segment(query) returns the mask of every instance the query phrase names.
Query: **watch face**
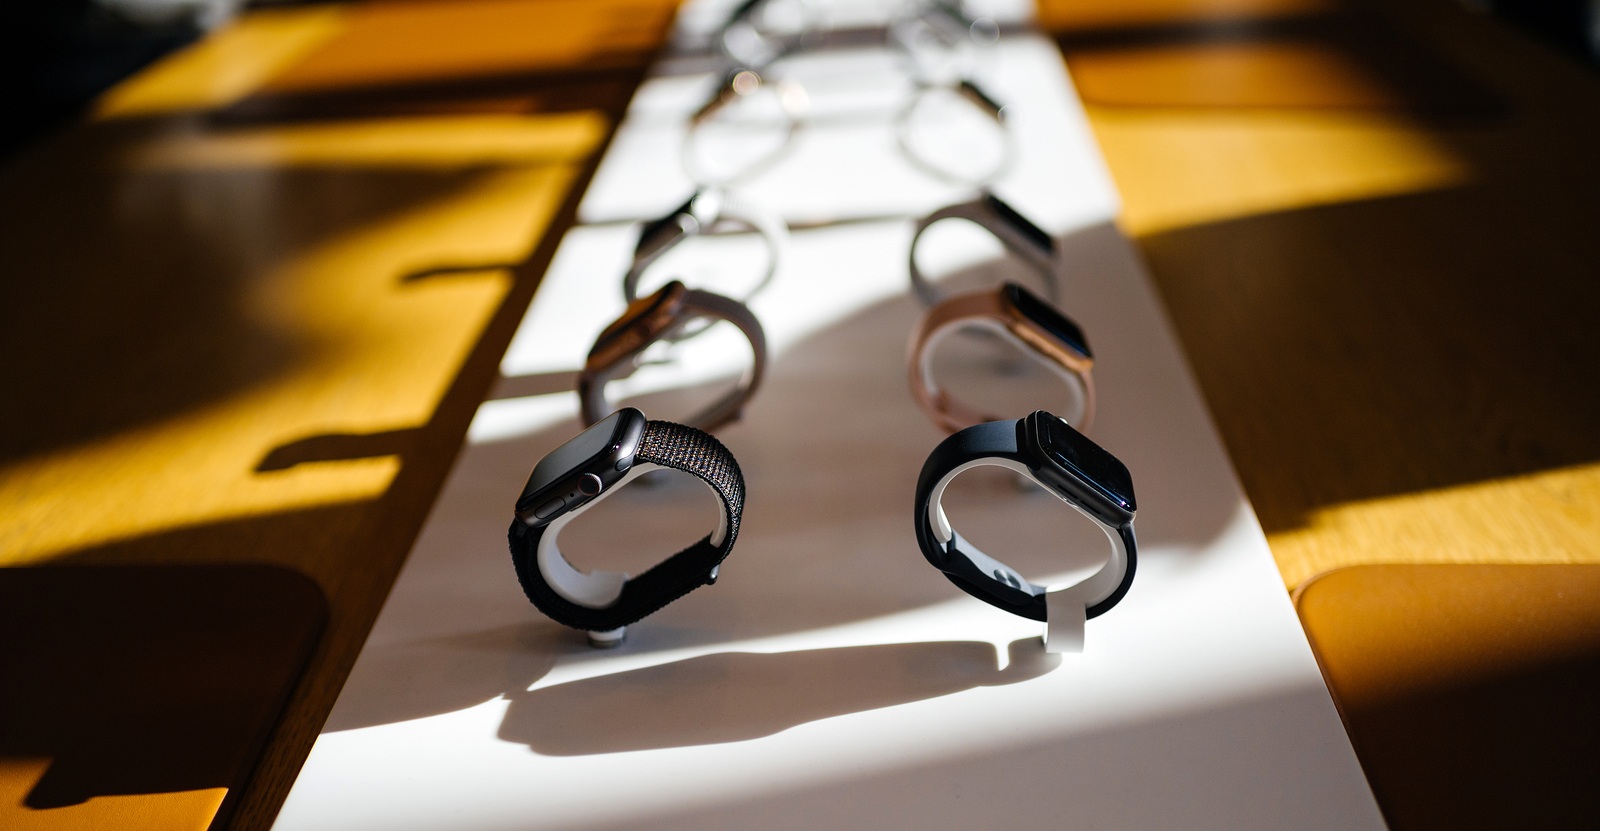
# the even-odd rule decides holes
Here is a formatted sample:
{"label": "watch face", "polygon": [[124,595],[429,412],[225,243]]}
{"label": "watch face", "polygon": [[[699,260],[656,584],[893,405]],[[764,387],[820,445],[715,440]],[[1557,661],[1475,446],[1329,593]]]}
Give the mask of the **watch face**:
{"label": "watch face", "polygon": [[670,242],[687,233],[686,220],[693,221],[692,207],[699,194],[695,194],[684,203],[660,218],[645,223],[641,229],[638,243],[635,249],[636,255],[655,252],[663,248]]}
{"label": "watch face", "polygon": [[686,290],[681,282],[674,280],[652,294],[638,299],[631,303],[620,317],[604,329],[597,338],[589,353],[591,359],[603,356],[608,360],[616,360],[648,344],[655,334],[643,323],[660,314]]}
{"label": "watch face", "polygon": [[643,422],[643,414],[631,408],[624,408],[603,419],[549,453],[536,464],[516,505],[518,516],[523,515],[536,508],[542,492],[554,485],[565,482],[569,478],[609,456],[620,444],[627,432],[630,418]]}
{"label": "watch face", "polygon": [[752,16],[757,10],[767,2],[767,0],[744,0],[727,18],[728,22],[723,25],[727,26]]}
{"label": "watch face", "polygon": [[1026,319],[1048,333],[1058,341],[1089,358],[1093,356],[1086,339],[1080,327],[1050,304],[1016,283],[1007,282],[1003,289],[1006,300]]}
{"label": "watch face", "polygon": [[[999,120],[1005,107],[969,80],[964,79],[959,82],[957,88],[958,94],[977,105],[992,117]],[[1008,205],[1007,210],[1011,210]]]}
{"label": "watch face", "polygon": [[1097,493],[1130,515],[1137,511],[1131,478],[1127,469],[1118,459],[1072,428],[1063,419],[1042,411],[1034,414],[1040,442],[1049,462],[1060,467],[1071,477],[1087,484]]}
{"label": "watch face", "polygon": [[1044,251],[1054,251],[1054,241],[1051,236],[1002,200],[990,193],[987,197],[988,204],[1003,221],[1020,232],[1024,237]]}

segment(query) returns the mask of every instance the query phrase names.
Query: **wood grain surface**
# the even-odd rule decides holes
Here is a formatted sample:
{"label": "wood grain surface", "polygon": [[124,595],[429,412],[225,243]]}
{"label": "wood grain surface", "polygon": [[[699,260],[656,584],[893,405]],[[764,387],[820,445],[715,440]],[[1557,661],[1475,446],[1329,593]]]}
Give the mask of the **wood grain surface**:
{"label": "wood grain surface", "polygon": [[[328,628],[225,824],[242,829],[270,826],[421,523],[618,112],[666,28],[670,1],[521,0],[539,13],[572,18],[537,56],[491,49],[477,69],[427,39],[427,4],[311,5],[256,12],[110,92],[92,119],[0,171],[0,391],[0,565],[268,563],[310,576],[328,601]],[[1289,588],[1330,567],[1367,563],[1600,563],[1600,329],[1591,324],[1600,308],[1600,78],[1444,0],[1354,6],[1334,0],[1046,0],[1040,12],[1087,88],[1092,123],[1124,199],[1123,226],[1141,247]],[[429,42],[411,69],[360,28],[362,21]],[[479,24],[516,13],[511,2],[476,0]],[[216,811],[219,797],[202,794],[193,810]],[[36,759],[7,767],[43,777]],[[493,94],[463,93],[480,79]]]}
{"label": "wood grain surface", "polygon": [[[362,40],[363,14],[339,5],[256,12],[110,92],[93,118],[0,171],[0,249],[7,265],[0,289],[0,390],[0,565],[59,566],[146,564],[266,563],[310,576],[327,599],[328,627],[261,756],[228,761],[255,767],[244,794],[228,794],[230,828],[267,827],[331,706],[450,463],[616,118],[669,22],[672,4],[652,1],[608,5],[627,22],[628,46],[598,74],[586,75],[586,57],[613,47],[614,26],[600,25],[534,41],[522,87],[504,82],[498,94],[524,97],[520,108],[462,106],[441,114],[435,89],[408,106],[402,60],[393,84],[381,85],[382,64],[370,64],[360,82],[383,86],[384,106],[347,115],[285,109],[247,121],[225,113],[282,74],[308,85],[327,49]],[[542,107],[546,73],[599,90],[587,107]],[[379,18],[398,56],[406,55],[404,36],[428,42],[428,25],[399,26],[392,14]],[[0,826],[49,823],[50,809],[0,805]],[[574,18],[590,14],[581,2],[529,0],[522,6]],[[209,797],[189,801],[203,828],[220,803]],[[348,63],[337,63],[325,88],[345,86]],[[208,781],[237,782],[227,771]]]}
{"label": "wood grain surface", "polygon": [[[1147,105],[1090,103],[1090,119],[1125,202],[1121,225],[1138,240],[1289,587],[1336,566],[1385,562],[1600,562],[1600,389],[1590,380],[1600,374],[1600,281],[1600,76],[1451,3],[1426,0],[1378,5],[1163,2],[1088,16],[1077,4],[1047,3],[1042,17],[1059,32],[1071,71],[1097,71],[1107,86],[1117,79],[1098,31],[1224,22],[1272,41],[1276,29],[1249,24],[1291,16],[1380,21],[1385,39],[1412,42],[1497,105],[1462,111],[1456,86],[1434,99],[1428,79],[1414,79],[1358,105],[1313,91],[1268,107],[1252,79],[1267,78],[1274,96],[1284,91],[1243,37],[1240,72],[1218,74],[1204,94],[1184,103],[1168,92]],[[1295,55],[1295,66],[1360,64],[1362,52]],[[1219,58],[1212,40],[1192,56],[1198,66]],[[1080,56],[1073,43],[1101,43]]]}
{"label": "wood grain surface", "polygon": [[1600,800],[1592,785],[1600,773],[1600,713],[1593,704],[1600,687],[1600,564],[1527,565],[1438,563],[1367,565],[1334,570],[1307,582],[1296,594],[1297,609],[1387,821],[1395,830],[1448,828],[1593,828],[1600,823]]}

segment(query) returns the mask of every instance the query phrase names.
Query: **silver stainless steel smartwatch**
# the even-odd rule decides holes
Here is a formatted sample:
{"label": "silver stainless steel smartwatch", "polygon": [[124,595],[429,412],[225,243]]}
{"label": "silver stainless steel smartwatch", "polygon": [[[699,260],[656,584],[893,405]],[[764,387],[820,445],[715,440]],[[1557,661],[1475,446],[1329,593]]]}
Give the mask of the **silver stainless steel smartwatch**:
{"label": "silver stainless steel smartwatch", "polygon": [[916,224],[908,256],[910,277],[913,289],[926,305],[933,306],[944,295],[927,279],[918,263],[916,254],[919,241],[929,228],[944,220],[957,219],[974,223],[992,234],[1004,247],[1039,275],[1052,302],[1059,302],[1058,273],[1059,269],[1057,244],[1049,234],[993,193],[985,192],[977,198],[942,208],[920,219]]}
{"label": "silver stainless steel smartwatch", "polygon": [[776,164],[791,148],[809,113],[809,99],[804,88],[793,81],[771,79],[764,68],[739,64],[727,71],[707,101],[690,116],[686,134],[680,147],[680,160],[689,179],[701,186],[726,186],[749,179]]}
{"label": "silver stainless steel smartwatch", "polygon": [[[988,185],[1003,176],[1009,169],[1015,157],[1015,140],[1009,125],[1007,108],[969,79],[960,79],[950,84],[922,84],[895,117],[895,133],[897,144],[905,158],[921,171],[942,181],[962,185]],[[976,122],[988,125],[992,136],[982,147],[974,148],[952,142],[953,134],[961,134],[968,120],[947,124],[936,118],[939,106],[954,103],[979,117]],[[976,155],[969,170],[959,158]]]}
{"label": "silver stainless steel smartwatch", "polygon": [[780,267],[790,242],[787,226],[777,215],[749,201],[716,189],[702,189],[667,214],[643,225],[630,266],[623,280],[623,296],[630,303],[637,299],[641,280],[654,264],[670,251],[691,239],[711,232],[716,228],[726,225],[741,226],[758,234],[767,248],[768,258],[765,268],[755,283],[737,298],[746,302],[770,284]]}

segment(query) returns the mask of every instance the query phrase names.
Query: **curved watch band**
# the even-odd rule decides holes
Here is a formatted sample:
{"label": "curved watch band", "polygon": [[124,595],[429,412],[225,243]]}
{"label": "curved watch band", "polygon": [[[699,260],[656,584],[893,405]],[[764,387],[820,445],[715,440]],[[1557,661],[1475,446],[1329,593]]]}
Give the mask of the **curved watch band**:
{"label": "curved watch band", "polygon": [[1007,250],[1018,257],[1040,275],[1046,287],[1046,293],[1052,302],[1059,302],[1057,251],[1054,238],[1027,219],[1009,205],[992,194],[986,193],[976,199],[944,207],[920,219],[916,224],[908,255],[910,277],[913,289],[926,305],[934,305],[944,296],[925,276],[917,262],[916,253],[918,242],[928,228],[945,219],[961,219],[977,224],[996,237]]}
{"label": "curved watch band", "polygon": [[909,382],[913,397],[936,424],[947,431],[954,432],[977,424],[999,420],[1003,415],[985,412],[954,397],[938,385],[933,369],[933,360],[941,342],[959,330],[978,327],[995,333],[1046,368],[1077,394],[1075,411],[1067,411],[1064,418],[1080,432],[1087,434],[1091,428],[1095,409],[1095,393],[1091,357],[1045,341],[1043,335],[1035,331],[1020,333],[1009,324],[997,292],[989,289],[949,296],[924,312],[913,331],[908,350]]}
{"label": "curved watch band", "polygon": [[958,73],[971,71],[974,61],[972,50],[991,47],[999,40],[1000,27],[994,17],[973,13],[959,0],[935,0],[931,2],[903,3],[888,25],[888,41],[907,55],[920,78],[927,80],[936,73],[940,59]]}
{"label": "curved watch band", "polygon": [[[762,75],[762,70],[746,66],[737,66],[729,71],[707,102],[691,115],[685,136],[680,146],[680,160],[688,179],[701,186],[724,186],[740,182],[768,169],[782,158],[790,149],[805,120],[809,107],[809,100],[803,87],[791,81],[773,81]],[[701,160],[701,147],[707,127],[740,101],[769,90],[775,97],[784,117],[779,141],[770,151],[751,159],[741,168],[726,172],[711,171]]]}
{"label": "curved watch band", "polygon": [[776,274],[788,248],[789,238],[787,226],[780,217],[758,205],[719,190],[702,190],[666,216],[648,223],[643,227],[628,271],[623,278],[623,296],[630,303],[637,299],[640,280],[660,258],[686,240],[710,232],[716,225],[726,222],[745,226],[760,235],[768,250],[768,264],[758,282],[739,299],[746,302],[768,286]]}
{"label": "curved watch band", "polygon": [[1050,651],[1082,651],[1084,622],[1107,612],[1127,594],[1135,575],[1137,546],[1131,522],[1114,527],[1073,502],[1062,498],[1104,531],[1111,543],[1112,553],[1100,570],[1079,583],[1053,590],[1032,583],[1016,571],[981,551],[952,529],[940,503],[946,486],[959,474],[977,465],[1009,468],[1038,483],[1038,478],[1021,448],[1023,426],[1021,420],[989,422],[964,429],[944,439],[928,457],[917,482],[914,520],[918,544],[925,558],[962,591],[1006,611],[1047,624],[1046,644]]}
{"label": "curved watch band", "polygon": [[593,424],[614,410],[606,395],[606,383],[632,373],[637,367],[637,360],[647,346],[658,340],[670,340],[674,330],[688,325],[695,320],[708,318],[728,321],[740,330],[748,341],[752,351],[752,362],[735,387],[704,408],[684,420],[688,425],[701,430],[713,430],[738,418],[744,405],[763,381],[767,355],[764,332],[757,318],[743,303],[708,291],[688,289],[683,292],[681,309],[675,326],[660,333],[658,337],[642,341],[625,356],[606,364],[597,363],[594,353],[578,376],[577,389],[584,424]]}
{"label": "curved watch band", "polygon": [[[713,583],[737,536],[745,497],[745,484],[736,459],[715,437],[689,427],[665,421],[648,421],[630,473],[591,502],[546,524],[532,529],[520,519],[513,519],[508,532],[510,551],[519,582],[530,601],[551,619],[574,628],[596,632],[617,630],[646,617],[702,585]],[[558,549],[557,538],[565,524],[625,485],[635,477],[658,466],[686,471],[705,483],[721,503],[722,516],[717,530],[635,577],[611,572],[583,573],[572,567]]]}
{"label": "curved watch band", "polygon": [[804,19],[796,32],[785,35],[763,30],[760,18],[771,0],[746,0],[737,6],[715,35],[714,40],[723,55],[735,64],[750,66],[765,66],[798,48],[805,34],[814,24],[816,12],[809,0],[796,0]]}
{"label": "curved watch band", "polygon": [[[910,100],[896,115],[894,125],[895,138],[903,156],[914,166],[928,175],[951,184],[974,186],[988,185],[1001,177],[1010,169],[1016,155],[1015,140],[1008,123],[1007,109],[969,80],[961,79],[952,84],[920,84]],[[987,118],[997,132],[1001,146],[994,165],[971,174],[964,174],[939,163],[921,149],[914,120],[917,112],[932,96],[946,93],[953,95]]]}

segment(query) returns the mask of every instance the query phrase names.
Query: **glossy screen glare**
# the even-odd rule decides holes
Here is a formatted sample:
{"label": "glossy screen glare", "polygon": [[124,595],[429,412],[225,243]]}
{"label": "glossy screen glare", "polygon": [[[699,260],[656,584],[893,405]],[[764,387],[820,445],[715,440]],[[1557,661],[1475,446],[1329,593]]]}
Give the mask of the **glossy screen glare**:
{"label": "glossy screen glare", "polygon": [[608,450],[615,441],[624,414],[619,411],[607,417],[560,446],[548,454],[536,464],[518,501],[516,509],[520,512],[526,510],[539,492],[563,479],[571,472]]}
{"label": "glossy screen glare", "polygon": [[1050,304],[1016,283],[1007,283],[1005,290],[1007,299],[1023,316],[1049,333],[1058,341],[1086,356],[1093,357],[1086,338],[1080,327]]}
{"label": "glossy screen glare", "polygon": [[1082,435],[1058,418],[1044,417],[1038,420],[1044,432],[1045,449],[1052,459],[1108,497],[1129,513],[1137,510],[1130,473],[1121,461]]}

